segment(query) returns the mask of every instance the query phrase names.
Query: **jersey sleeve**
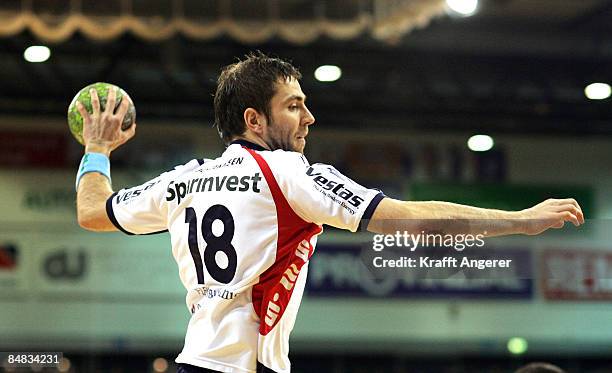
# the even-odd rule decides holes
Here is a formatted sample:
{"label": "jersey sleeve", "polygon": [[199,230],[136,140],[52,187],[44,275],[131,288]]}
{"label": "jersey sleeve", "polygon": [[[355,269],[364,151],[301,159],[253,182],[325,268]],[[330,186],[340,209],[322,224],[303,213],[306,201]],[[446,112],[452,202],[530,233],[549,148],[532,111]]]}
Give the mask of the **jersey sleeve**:
{"label": "jersey sleeve", "polygon": [[282,177],[281,187],[286,196],[290,206],[303,219],[320,225],[325,224],[355,232],[365,228],[374,211],[380,202],[385,196],[381,191],[364,187],[344,175],[332,166],[319,163],[310,165],[304,156],[298,156],[294,161],[284,165],[286,177]]}
{"label": "jersey sleeve", "polygon": [[167,215],[164,210],[162,203],[166,188],[167,172],[141,185],[120,190],[114,193],[106,202],[106,209],[109,218],[116,228],[127,234],[143,234],[160,233],[167,230]]}
{"label": "jersey sleeve", "polygon": [[130,235],[137,234],[148,234],[161,233],[167,231],[168,219],[168,213],[166,199],[168,184],[179,175],[204,163],[206,160],[194,160],[185,165],[178,166],[173,170],[164,173],[157,177],[138,186],[119,190],[109,197],[106,203],[106,210],[109,218],[116,228],[125,233]]}

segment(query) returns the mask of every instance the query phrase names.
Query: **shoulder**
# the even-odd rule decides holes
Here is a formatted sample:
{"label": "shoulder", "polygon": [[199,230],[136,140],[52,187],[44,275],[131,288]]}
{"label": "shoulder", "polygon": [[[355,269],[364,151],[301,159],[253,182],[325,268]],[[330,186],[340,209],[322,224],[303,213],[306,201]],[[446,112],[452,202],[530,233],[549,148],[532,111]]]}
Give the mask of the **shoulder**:
{"label": "shoulder", "polygon": [[276,150],[274,151],[267,151],[259,152],[269,165],[273,172],[283,172],[300,173],[304,171],[311,165],[303,154],[297,152],[281,150]]}
{"label": "shoulder", "polygon": [[155,176],[142,184],[129,188],[124,188],[128,190],[132,189],[145,191],[150,190],[156,190],[160,188],[165,189],[170,184],[185,177],[200,167],[209,160],[205,159],[193,159],[188,162],[176,166]]}
{"label": "shoulder", "polygon": [[193,159],[183,164],[177,165],[173,168],[164,172],[159,176],[162,178],[171,178],[169,177],[175,178],[187,174],[196,170],[202,166],[206,163],[211,161],[210,159],[206,159],[200,158],[202,159]]}
{"label": "shoulder", "polygon": [[193,159],[184,164],[179,165],[175,166],[173,170],[171,170],[171,171],[179,173],[183,173],[195,170],[196,169],[203,165],[207,162],[212,161],[209,159],[200,158],[198,159]]}

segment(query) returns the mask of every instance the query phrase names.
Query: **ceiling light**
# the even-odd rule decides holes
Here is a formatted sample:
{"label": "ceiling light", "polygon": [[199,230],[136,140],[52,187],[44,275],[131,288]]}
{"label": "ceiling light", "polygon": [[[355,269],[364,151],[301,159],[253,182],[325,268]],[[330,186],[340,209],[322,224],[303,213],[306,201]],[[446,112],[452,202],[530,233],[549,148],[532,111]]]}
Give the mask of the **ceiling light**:
{"label": "ceiling light", "polygon": [[325,82],[332,82],[337,80],[341,77],[342,73],[341,69],[337,66],[333,65],[324,65],[317,68],[314,73],[315,77],[318,81]]}
{"label": "ceiling light", "polygon": [[24,52],[24,59],[29,62],[36,63],[43,62],[49,59],[51,52],[49,48],[45,46],[29,46]]}
{"label": "ceiling light", "polygon": [[473,15],[476,11],[478,7],[478,0],[446,0],[446,3],[449,9],[455,13],[462,16],[468,16]]}
{"label": "ceiling light", "polygon": [[491,136],[485,135],[475,135],[470,137],[467,143],[469,149],[476,152],[482,152],[490,150],[494,146],[494,141]]}
{"label": "ceiling light", "polygon": [[168,369],[168,362],[165,358],[157,357],[153,362],[153,368],[154,372],[157,372],[162,373],[167,371]]}
{"label": "ceiling light", "polygon": [[612,90],[611,86],[605,83],[592,83],[587,86],[584,90],[586,97],[592,100],[601,100],[609,98],[612,94]]}
{"label": "ceiling light", "polygon": [[68,358],[64,357],[63,357],[59,364],[57,368],[59,372],[66,372],[70,371],[71,366],[71,362]]}
{"label": "ceiling light", "polygon": [[523,354],[527,351],[528,347],[528,343],[527,342],[524,338],[518,337],[514,337],[509,339],[507,344],[507,348],[509,352],[515,355],[519,355]]}

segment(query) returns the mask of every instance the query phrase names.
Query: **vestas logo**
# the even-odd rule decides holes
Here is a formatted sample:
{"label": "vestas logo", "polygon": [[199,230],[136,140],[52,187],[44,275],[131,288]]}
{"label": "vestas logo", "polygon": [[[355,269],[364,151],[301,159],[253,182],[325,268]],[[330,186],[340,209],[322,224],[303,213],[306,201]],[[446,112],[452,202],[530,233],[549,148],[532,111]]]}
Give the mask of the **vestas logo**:
{"label": "vestas logo", "polygon": [[[365,200],[357,195],[345,186],[345,184],[337,181],[331,180],[323,176],[322,176],[321,172],[317,172],[313,167],[309,167],[305,173],[309,176],[314,177],[314,182],[320,186],[325,190],[329,191],[333,193],[353,206],[358,207]],[[339,177],[343,177],[337,171],[332,168],[329,168],[330,173]]]}

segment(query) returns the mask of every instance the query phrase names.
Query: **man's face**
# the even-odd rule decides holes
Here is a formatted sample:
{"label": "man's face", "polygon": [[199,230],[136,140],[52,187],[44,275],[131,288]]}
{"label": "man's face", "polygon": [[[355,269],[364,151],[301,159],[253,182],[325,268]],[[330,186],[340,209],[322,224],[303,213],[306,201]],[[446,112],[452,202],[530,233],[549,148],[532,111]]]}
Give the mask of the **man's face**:
{"label": "man's face", "polygon": [[263,138],[272,151],[278,149],[303,153],[305,146],[309,126],[314,123],[315,119],[305,105],[306,98],[297,79],[276,82],[276,92],[270,102],[270,117],[263,133]]}

